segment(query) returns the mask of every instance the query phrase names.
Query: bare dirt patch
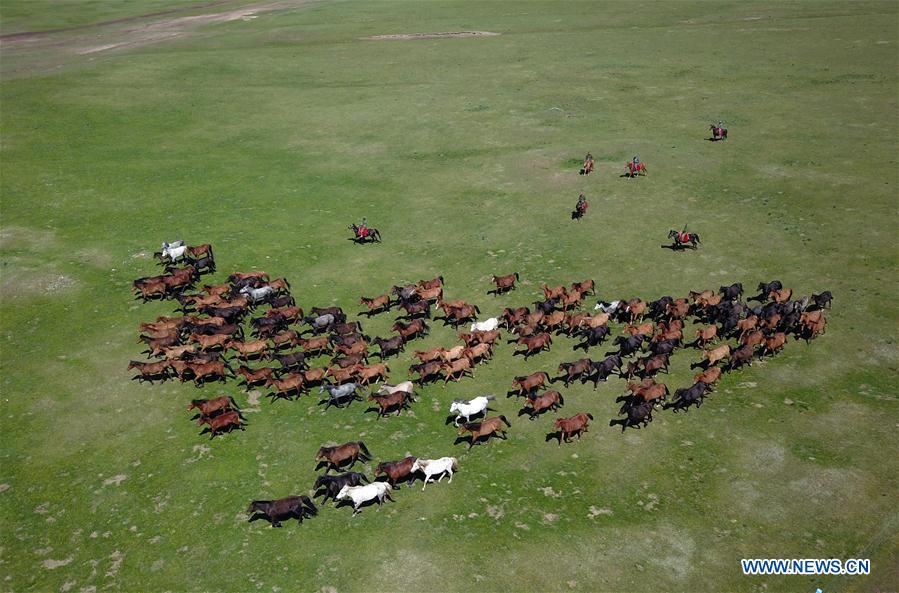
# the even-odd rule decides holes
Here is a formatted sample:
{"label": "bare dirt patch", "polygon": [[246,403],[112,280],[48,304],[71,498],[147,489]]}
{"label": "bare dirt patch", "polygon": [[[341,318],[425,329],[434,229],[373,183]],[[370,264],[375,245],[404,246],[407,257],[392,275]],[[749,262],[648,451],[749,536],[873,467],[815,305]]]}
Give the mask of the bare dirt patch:
{"label": "bare dirt patch", "polygon": [[455,32],[412,33],[406,34],[399,34],[379,35],[359,38],[363,40],[408,40],[431,39],[453,38],[466,37],[491,36],[496,36],[501,35],[500,33],[485,31],[459,31]]}

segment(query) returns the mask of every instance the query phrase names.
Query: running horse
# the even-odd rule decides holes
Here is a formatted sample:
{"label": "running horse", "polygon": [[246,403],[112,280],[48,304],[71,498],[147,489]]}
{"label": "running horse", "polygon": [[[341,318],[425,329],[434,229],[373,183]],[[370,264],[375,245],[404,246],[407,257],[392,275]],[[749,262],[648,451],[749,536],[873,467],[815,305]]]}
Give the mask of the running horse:
{"label": "running horse", "polygon": [[381,237],[378,229],[360,226],[352,223],[348,228],[352,230],[354,235],[352,239],[355,243],[359,244],[381,242]]}
{"label": "running horse", "polygon": [[711,141],[726,140],[727,138],[727,128],[725,127],[714,124],[710,124],[710,130],[712,134]]}
{"label": "running horse", "polygon": [[642,162],[635,164],[631,161],[626,162],[627,171],[626,176],[632,178],[633,178],[639,175],[647,175],[647,169],[644,163]]}
{"label": "running horse", "polygon": [[699,235],[696,233],[692,233],[671,229],[668,234],[668,238],[673,240],[673,249],[683,249],[687,248],[696,249],[701,243]]}

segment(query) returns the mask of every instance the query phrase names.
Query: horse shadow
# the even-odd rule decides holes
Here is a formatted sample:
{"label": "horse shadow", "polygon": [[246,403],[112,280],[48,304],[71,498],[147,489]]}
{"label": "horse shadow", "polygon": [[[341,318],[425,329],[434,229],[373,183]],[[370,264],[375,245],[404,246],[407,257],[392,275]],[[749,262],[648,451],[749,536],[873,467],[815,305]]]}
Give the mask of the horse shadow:
{"label": "horse shadow", "polygon": [[555,439],[561,446],[562,440],[562,430],[557,430],[547,434],[544,442],[550,442]]}
{"label": "horse shadow", "polygon": [[659,248],[668,249],[675,252],[681,252],[690,249],[694,250],[697,248],[688,245],[684,246],[676,244],[672,244],[668,245],[662,244]]}
{"label": "horse shadow", "polygon": [[[378,496],[371,499],[366,501],[365,501],[359,505],[359,512],[365,508],[374,505],[378,505],[379,509],[381,505]],[[355,507],[351,498],[344,499],[335,501],[335,508],[339,509],[346,506]],[[385,497],[384,501],[394,501],[388,493]],[[356,512],[354,509],[354,515]]]}
{"label": "horse shadow", "polygon": [[539,411],[535,411],[531,408],[525,406],[520,409],[517,414],[519,418],[524,415],[529,415],[529,420],[533,421],[537,419],[546,413],[551,408],[545,408]]}
{"label": "horse shadow", "polygon": [[453,443],[453,447],[461,443],[467,443],[471,446],[469,448],[476,446],[483,445],[490,441],[490,440],[495,437],[505,441],[509,437],[502,437],[498,431],[490,434],[481,435],[473,442],[471,441],[472,433],[457,436]]}

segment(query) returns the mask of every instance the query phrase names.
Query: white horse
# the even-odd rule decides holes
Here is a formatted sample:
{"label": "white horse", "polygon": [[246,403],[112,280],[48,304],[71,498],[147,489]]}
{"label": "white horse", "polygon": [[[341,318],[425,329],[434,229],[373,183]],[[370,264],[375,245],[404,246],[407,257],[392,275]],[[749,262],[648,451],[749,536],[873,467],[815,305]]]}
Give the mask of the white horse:
{"label": "white horse", "polygon": [[354,516],[359,513],[360,506],[365,502],[377,498],[379,506],[383,503],[384,499],[393,500],[390,496],[392,489],[391,485],[386,482],[373,482],[363,486],[344,486],[336,496],[337,501],[349,497],[352,499],[354,508]]}
{"label": "white horse", "polygon": [[414,462],[411,471],[413,472],[420,471],[424,472],[425,476],[423,491],[425,490],[426,484],[430,481],[432,476],[440,474],[440,478],[436,481],[439,483],[445,474],[449,474],[450,478],[448,483],[452,483],[453,471],[458,471],[459,468],[457,459],[453,457],[444,457],[434,460],[419,459]]}
{"label": "white horse", "polygon": [[183,244],[182,240],[180,245],[175,245],[164,242],[162,245],[161,259],[164,261],[167,257],[172,263],[184,257],[187,250],[187,246]]}
{"label": "white horse", "polygon": [[270,286],[263,286],[259,288],[253,288],[249,286],[242,287],[239,292],[247,296],[250,301],[255,304],[261,301],[264,301],[274,294],[274,289]]}
{"label": "white horse", "polygon": [[609,303],[601,300],[600,299],[594,308],[594,310],[601,310],[602,312],[610,315],[614,313],[620,308],[624,301],[616,300]]}
{"label": "white horse", "polygon": [[414,395],[414,384],[410,381],[405,381],[396,385],[392,385],[385,383],[379,387],[377,394],[382,395],[388,395],[397,391],[403,391]]}
{"label": "white horse", "polygon": [[467,423],[470,421],[470,416],[478,414],[487,410],[490,401],[496,398],[492,396],[479,396],[468,401],[464,400],[454,400],[450,407],[450,413],[458,414],[454,423],[458,427],[460,418],[465,417]]}
{"label": "white horse", "polygon": [[483,331],[491,331],[496,329],[499,325],[500,320],[494,317],[486,320],[482,322],[475,322],[471,324],[470,332]]}
{"label": "white horse", "polygon": [[184,246],[185,242],[182,240],[177,240],[169,243],[165,242],[162,243],[161,249],[164,250],[167,248],[175,248]]}

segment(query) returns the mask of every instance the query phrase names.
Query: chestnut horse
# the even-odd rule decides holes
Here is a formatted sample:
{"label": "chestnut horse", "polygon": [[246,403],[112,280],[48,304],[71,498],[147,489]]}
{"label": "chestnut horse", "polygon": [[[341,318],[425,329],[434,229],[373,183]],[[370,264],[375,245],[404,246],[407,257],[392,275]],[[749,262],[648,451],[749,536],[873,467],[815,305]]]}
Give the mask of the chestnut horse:
{"label": "chestnut horse", "polygon": [[539,353],[546,349],[548,350],[552,343],[552,336],[548,333],[544,332],[535,336],[519,338],[516,343],[525,347],[525,351],[515,351],[513,355],[523,354],[525,359],[534,354]]}
{"label": "chestnut horse", "polygon": [[518,271],[514,273],[502,276],[497,276],[493,275],[491,278],[496,287],[494,291],[488,291],[488,295],[492,292],[497,295],[510,291],[515,289],[515,283],[519,278]]}
{"label": "chestnut horse", "polygon": [[467,432],[471,433],[470,441],[468,449],[470,450],[479,439],[483,437],[489,437],[494,434],[499,435],[503,440],[507,439],[506,431],[502,426],[503,422],[508,427],[512,426],[503,414],[497,417],[488,418],[480,422],[466,423],[459,428],[458,435],[463,435]]}
{"label": "chestnut horse", "polygon": [[[549,375],[543,371],[539,371],[527,376],[523,376],[515,377],[512,382],[512,389],[508,395],[514,394],[517,396],[526,396],[534,392],[537,388],[541,388],[545,387],[546,382],[550,380]],[[517,393],[514,391],[518,389]]]}
{"label": "chestnut horse", "polygon": [[562,441],[571,442],[571,436],[576,435],[579,441],[582,433],[588,432],[589,421],[594,419],[591,414],[582,412],[568,418],[562,418],[555,420],[554,427],[559,433],[559,446],[561,447]]}

